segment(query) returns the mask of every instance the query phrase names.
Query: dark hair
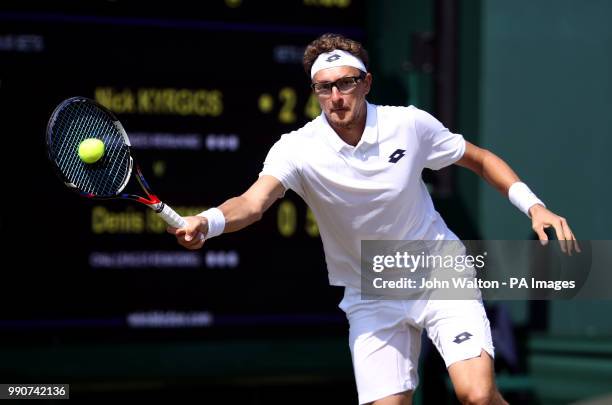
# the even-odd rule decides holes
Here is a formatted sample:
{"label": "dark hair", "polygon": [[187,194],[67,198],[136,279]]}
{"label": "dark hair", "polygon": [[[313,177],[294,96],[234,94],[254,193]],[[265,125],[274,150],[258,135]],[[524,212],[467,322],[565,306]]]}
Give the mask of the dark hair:
{"label": "dark hair", "polygon": [[360,59],[368,70],[368,54],[362,44],[339,34],[326,33],[313,41],[305,48],[303,59],[303,64],[306,74],[310,76],[311,69],[317,57],[322,53],[330,52],[335,49],[343,50]]}

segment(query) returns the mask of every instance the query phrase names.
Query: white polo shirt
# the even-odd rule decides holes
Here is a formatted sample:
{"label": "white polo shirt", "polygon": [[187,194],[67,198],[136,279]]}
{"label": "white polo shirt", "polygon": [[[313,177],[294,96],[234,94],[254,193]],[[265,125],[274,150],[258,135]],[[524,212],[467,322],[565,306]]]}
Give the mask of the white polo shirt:
{"label": "white polo shirt", "polygon": [[430,114],[413,106],[407,107],[379,106],[368,103],[366,125],[361,139],[355,147],[345,143],[329,125],[323,113],[300,129],[284,135],[270,149],[260,175],[271,175],[278,179],[286,189],[292,189],[303,198],[315,215],[322,239],[331,285],[360,287],[360,249],[362,240],[430,240],[457,239],[435,210],[430,196],[420,174],[425,167],[436,170],[452,164],[461,158],[465,150],[465,140],[461,135],[452,133]]}

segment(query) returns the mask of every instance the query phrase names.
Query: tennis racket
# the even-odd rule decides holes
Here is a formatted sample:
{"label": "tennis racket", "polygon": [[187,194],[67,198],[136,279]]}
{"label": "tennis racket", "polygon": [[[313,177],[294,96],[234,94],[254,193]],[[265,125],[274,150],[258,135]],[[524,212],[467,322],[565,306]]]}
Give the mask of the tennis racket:
{"label": "tennis racket", "polygon": [[[46,138],[48,156],[55,168],[57,174],[68,188],[89,199],[124,199],[136,201],[150,207],[169,225],[179,228],[186,226],[186,221],[170,207],[162,202],[151,190],[138,165],[134,163],[130,151],[130,142],[126,132],[117,118],[107,109],[91,99],[80,97],[73,97],[65,100],[56,107],[48,122]],[[95,137],[104,143],[104,155],[92,165],[82,161],[77,152],[81,141]],[[130,194],[123,192],[133,173],[145,195]]]}

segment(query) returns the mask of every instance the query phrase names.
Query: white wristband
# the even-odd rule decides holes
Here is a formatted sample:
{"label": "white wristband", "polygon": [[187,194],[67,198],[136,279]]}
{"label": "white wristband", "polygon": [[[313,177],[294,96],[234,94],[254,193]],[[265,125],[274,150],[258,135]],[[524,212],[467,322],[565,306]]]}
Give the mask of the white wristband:
{"label": "white wristband", "polygon": [[207,218],[208,224],[208,231],[206,235],[206,240],[211,238],[222,234],[224,230],[225,226],[225,218],[222,212],[217,208],[211,208],[197,215]]}
{"label": "white wristband", "polygon": [[529,188],[525,183],[521,182],[514,182],[509,189],[508,196],[513,205],[514,205],[527,216],[530,217],[529,210],[533,205],[538,204],[545,205]]}

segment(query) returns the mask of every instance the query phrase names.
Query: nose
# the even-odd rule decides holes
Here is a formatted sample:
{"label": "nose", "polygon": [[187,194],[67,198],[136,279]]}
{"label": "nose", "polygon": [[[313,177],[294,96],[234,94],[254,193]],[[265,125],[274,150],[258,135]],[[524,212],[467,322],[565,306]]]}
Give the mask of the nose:
{"label": "nose", "polygon": [[331,99],[334,104],[338,104],[339,103],[342,101],[342,93],[338,90],[337,86],[332,86],[331,93]]}

